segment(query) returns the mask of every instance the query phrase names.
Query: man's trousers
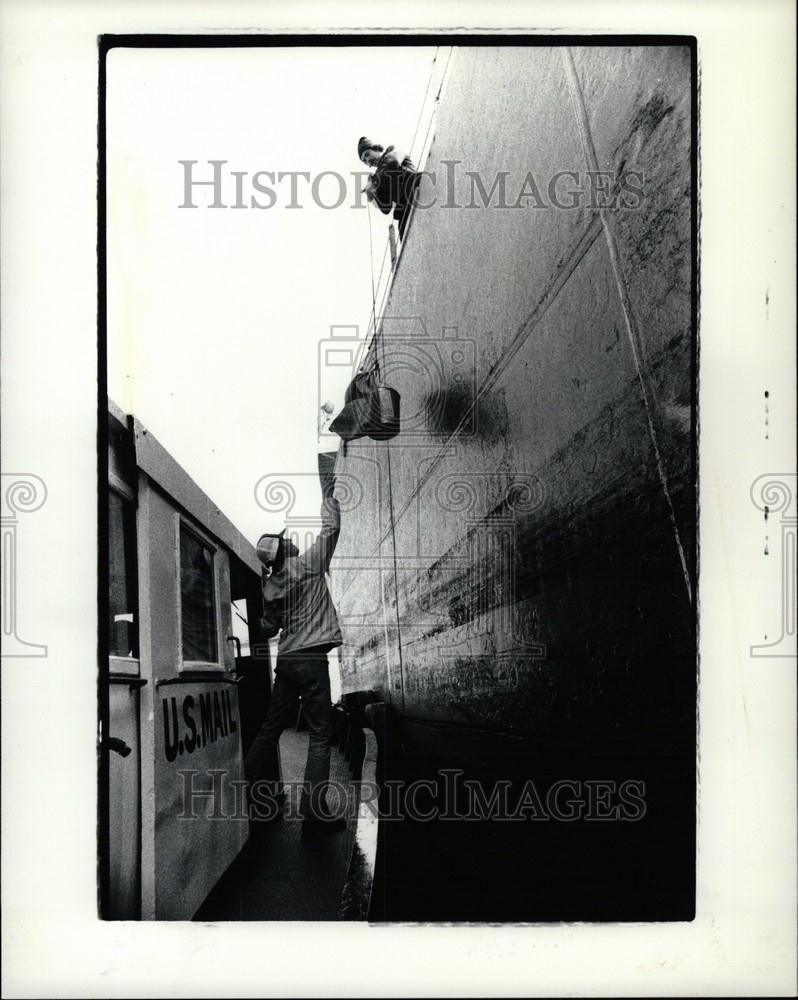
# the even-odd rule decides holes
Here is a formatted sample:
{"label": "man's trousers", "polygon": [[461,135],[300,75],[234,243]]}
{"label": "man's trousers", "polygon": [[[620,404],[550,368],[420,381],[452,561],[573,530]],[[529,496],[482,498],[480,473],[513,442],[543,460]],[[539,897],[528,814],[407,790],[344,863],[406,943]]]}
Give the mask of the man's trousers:
{"label": "man's trousers", "polygon": [[331,699],[327,652],[318,648],[309,648],[278,655],[274,684],[268,711],[260,730],[247,754],[245,762],[245,774],[249,784],[264,779],[272,783],[275,790],[279,779],[278,751],[279,739],[284,728],[296,718],[299,698],[302,702],[303,716],[309,731],[309,744],[300,809],[302,817],[312,814],[321,818],[326,811],[325,790],[322,786],[329,780],[331,749]]}

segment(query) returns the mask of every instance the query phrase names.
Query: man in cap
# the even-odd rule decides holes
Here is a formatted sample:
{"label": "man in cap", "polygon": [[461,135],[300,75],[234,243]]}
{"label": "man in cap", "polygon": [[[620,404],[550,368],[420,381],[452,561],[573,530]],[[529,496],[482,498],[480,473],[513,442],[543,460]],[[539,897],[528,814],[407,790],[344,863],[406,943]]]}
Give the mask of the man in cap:
{"label": "man in cap", "polygon": [[394,218],[398,224],[399,235],[402,239],[413,202],[414,193],[420,178],[412,161],[406,156],[400,160],[394,146],[390,146],[386,149],[364,136],[358,142],[358,156],[366,166],[374,168],[374,172],[370,175],[365,191],[367,198],[375,203],[383,214],[388,214],[394,207]]}
{"label": "man in cap", "polygon": [[[300,809],[305,829],[332,831],[345,829],[346,821],[331,814],[326,803],[326,784],[329,779],[331,748],[331,700],[327,653],[343,642],[337,617],[329,591],[326,576],[340,532],[340,505],[333,495],[334,481],[330,480],[324,488],[321,531],[309,549],[301,555],[296,545],[281,532],[277,535],[262,535],[257,544],[257,554],[263,566],[263,585],[264,614],[261,624],[266,636],[280,635],[274,685],[267,715],[246,757],[245,768],[253,805],[266,804],[254,794],[258,781],[266,778],[274,794],[279,781],[278,748],[280,734],[296,713],[298,698],[302,700],[303,715],[309,731],[309,744]],[[256,810],[251,818],[263,818]]]}

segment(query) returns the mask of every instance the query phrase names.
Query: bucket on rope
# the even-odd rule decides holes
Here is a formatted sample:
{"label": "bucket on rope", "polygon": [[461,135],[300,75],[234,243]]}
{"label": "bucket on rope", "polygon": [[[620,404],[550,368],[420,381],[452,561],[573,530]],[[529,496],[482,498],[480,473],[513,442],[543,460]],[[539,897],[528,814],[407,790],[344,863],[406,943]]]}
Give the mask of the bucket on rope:
{"label": "bucket on rope", "polygon": [[345,441],[367,436],[375,440],[386,440],[398,435],[400,428],[400,395],[398,391],[381,383],[378,370],[374,368],[355,376],[346,391],[344,407],[329,427]]}

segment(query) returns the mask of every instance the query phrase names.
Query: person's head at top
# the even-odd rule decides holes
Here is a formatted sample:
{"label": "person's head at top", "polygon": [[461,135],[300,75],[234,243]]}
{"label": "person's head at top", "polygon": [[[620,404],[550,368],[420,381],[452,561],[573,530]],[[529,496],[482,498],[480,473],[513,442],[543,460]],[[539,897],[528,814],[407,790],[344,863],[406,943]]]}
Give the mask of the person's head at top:
{"label": "person's head at top", "polygon": [[384,152],[384,147],[363,136],[358,142],[358,155],[361,161],[368,167],[376,167]]}
{"label": "person's head at top", "polygon": [[286,559],[295,557],[299,554],[299,550],[293,541],[284,537],[285,528],[277,534],[263,534],[258,540],[256,547],[257,556],[263,567],[269,572],[279,572]]}

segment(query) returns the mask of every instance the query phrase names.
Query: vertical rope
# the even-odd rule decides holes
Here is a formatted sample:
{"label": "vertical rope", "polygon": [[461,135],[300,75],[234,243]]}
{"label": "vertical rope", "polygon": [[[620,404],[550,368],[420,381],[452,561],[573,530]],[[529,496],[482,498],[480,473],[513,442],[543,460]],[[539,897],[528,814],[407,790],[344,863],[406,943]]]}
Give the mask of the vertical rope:
{"label": "vertical rope", "polygon": [[414,163],[416,162],[413,158],[413,153],[418,132],[427,98],[433,78],[435,66],[440,48],[440,46],[436,46],[424,95],[422,101],[408,155]]}
{"label": "vertical rope", "polygon": [[[389,689],[389,696],[392,700],[393,693],[391,652],[391,645],[388,630],[387,613],[383,583],[383,571],[381,545],[377,549],[380,585],[380,599],[383,623],[386,665]],[[379,372],[376,311],[376,293],[374,279],[373,236],[370,203],[367,207],[369,231],[370,270],[372,295],[372,320],[374,327],[373,339],[375,351],[375,368]],[[390,512],[389,516],[393,527],[393,512],[390,461],[390,455],[388,455],[388,473]],[[379,461],[377,442],[373,445],[378,469]],[[395,542],[391,542],[393,546],[392,557],[395,572]]]}
{"label": "vertical rope", "polygon": [[375,343],[375,359],[377,354],[376,338],[377,334],[376,305],[376,291],[374,277],[373,233],[372,229],[371,210],[371,206],[369,202],[367,205],[367,214],[369,230],[370,273],[371,281],[372,302],[371,323],[373,326],[373,335]]}
{"label": "vertical rope", "polygon": [[[392,559],[394,584],[398,656],[401,688],[402,712],[405,708],[404,676],[401,631],[398,596],[398,568],[396,542],[395,517],[392,478],[391,445],[386,441],[389,511],[392,546]],[[376,291],[374,276],[373,230],[371,216],[371,207],[370,203],[366,205],[369,229],[369,244],[372,303],[371,321],[373,325],[373,334],[375,369],[380,374],[380,346],[377,326],[376,303]],[[415,144],[424,108],[432,81],[440,47],[436,48],[410,148],[411,154]],[[384,595],[382,584],[382,563],[380,555],[380,592],[386,647],[386,660],[390,679],[389,643]],[[455,47],[451,46],[438,90],[433,103],[433,110],[439,101],[453,52]],[[385,344],[383,339],[382,348],[382,371],[385,371]],[[424,140],[425,146],[434,116],[433,112]]]}
{"label": "vertical rope", "polygon": [[[445,83],[454,50],[454,46],[450,46],[450,50],[441,78],[440,84],[432,105],[432,109],[424,139],[419,151],[419,162],[427,144],[436,116],[436,109],[440,101],[441,94]],[[423,165],[420,161],[418,165],[423,170]]]}
{"label": "vertical rope", "polygon": [[[404,676],[402,646],[401,624],[399,611],[398,590],[398,575],[395,518],[392,479],[391,446],[386,440],[386,446],[388,481],[389,511],[392,545],[392,554],[395,600],[396,623],[397,633],[397,646],[401,687],[402,710],[404,713],[405,705]],[[383,340],[382,348],[383,352],[383,365],[385,360],[385,345]]]}
{"label": "vertical rope", "polygon": [[[400,620],[398,602],[398,573],[396,549],[395,515],[393,497],[391,456],[390,445],[386,442],[389,512],[392,546],[391,560],[393,568],[397,637],[397,650],[401,689],[402,708],[404,712],[404,679]],[[372,291],[372,317],[374,325],[373,341],[374,345],[375,369],[380,374],[380,346],[377,329],[376,306],[376,292],[374,282],[373,257],[373,237],[370,204],[367,209],[369,225],[370,270]],[[380,594],[386,650],[386,662],[390,681],[391,673],[389,654],[390,646],[382,574],[382,557],[380,553]],[[385,370],[385,345],[383,340],[382,347],[382,370]],[[375,454],[378,449],[375,443]]]}

